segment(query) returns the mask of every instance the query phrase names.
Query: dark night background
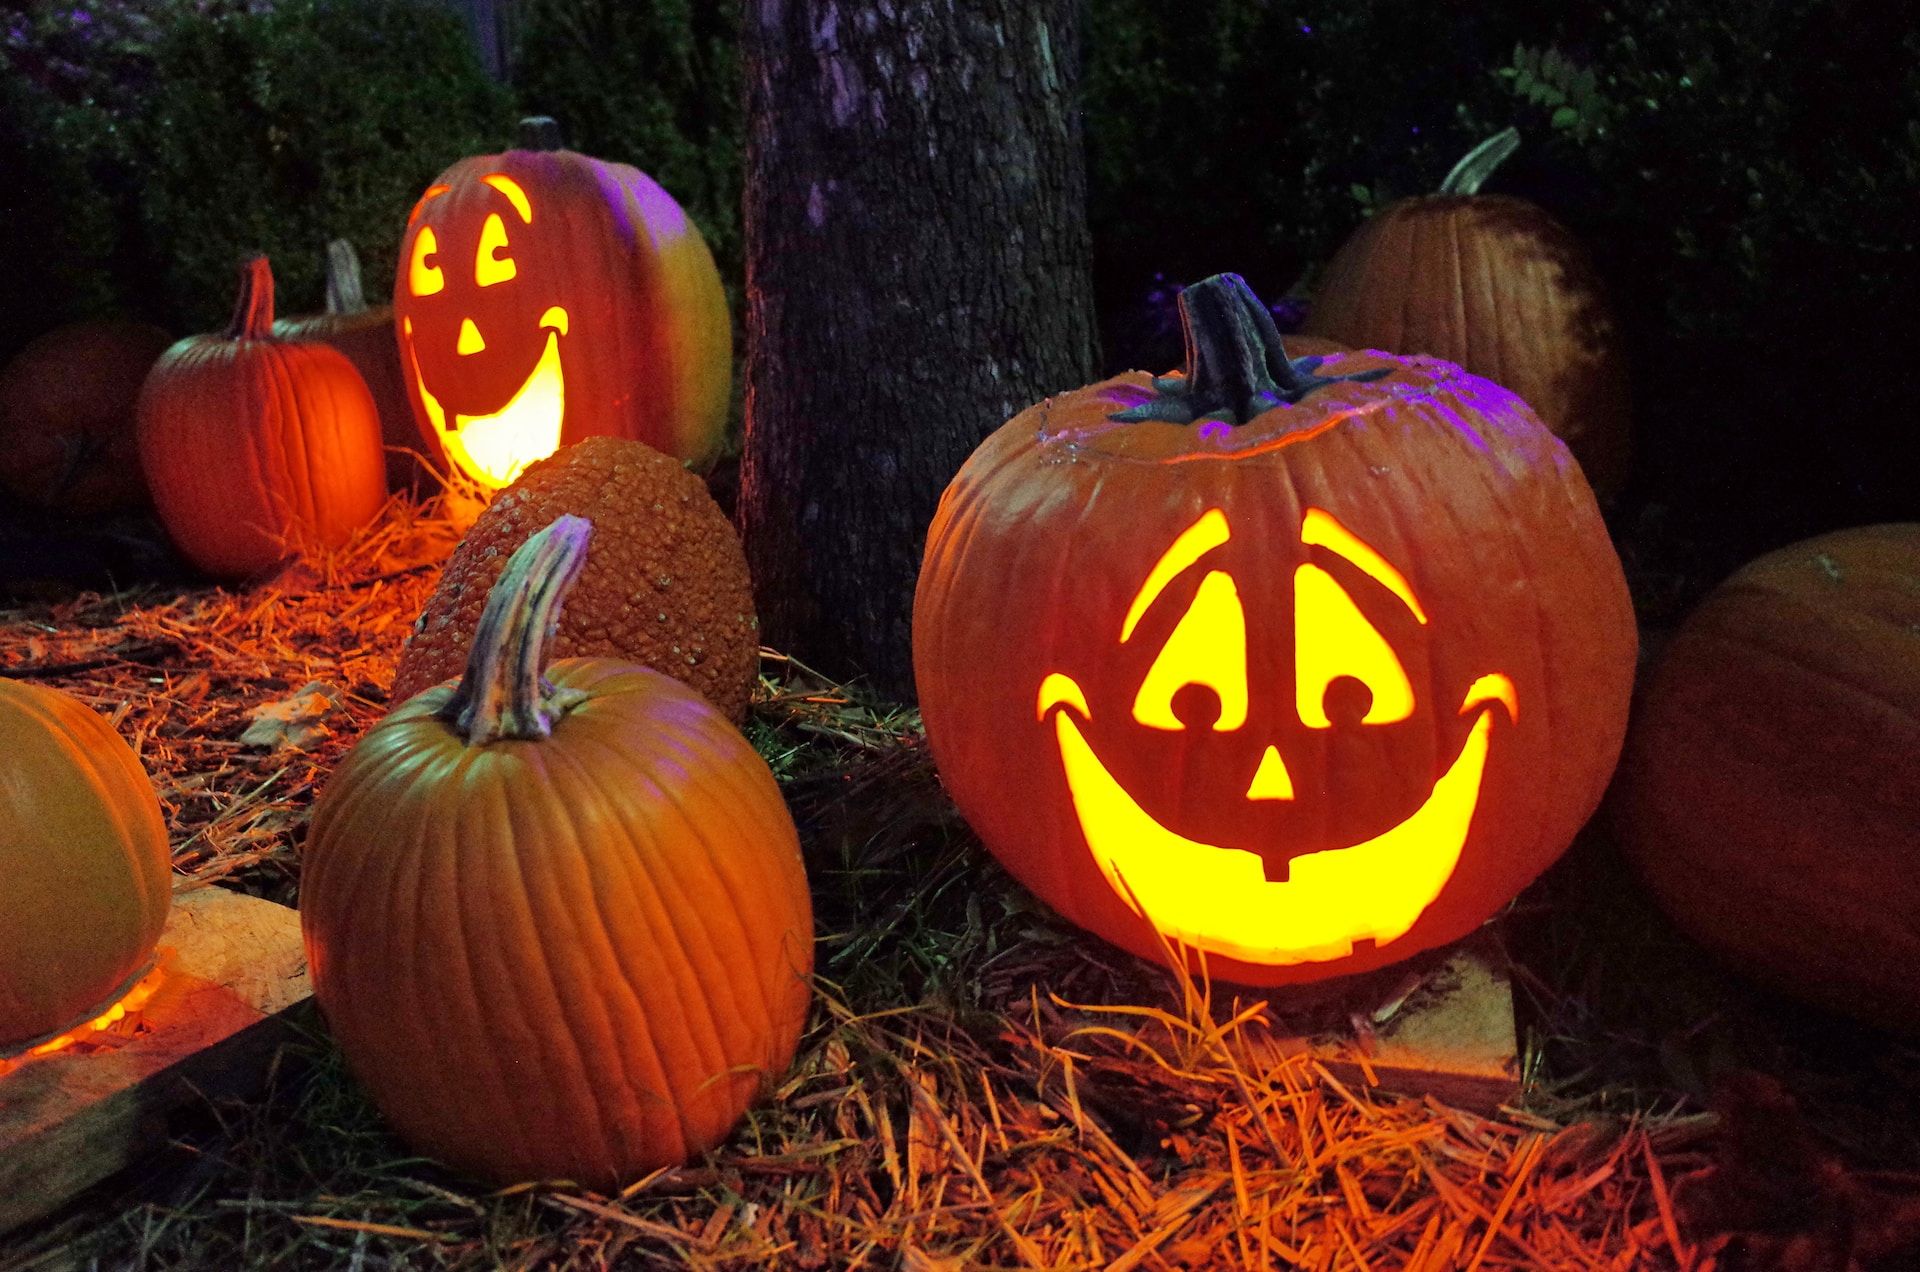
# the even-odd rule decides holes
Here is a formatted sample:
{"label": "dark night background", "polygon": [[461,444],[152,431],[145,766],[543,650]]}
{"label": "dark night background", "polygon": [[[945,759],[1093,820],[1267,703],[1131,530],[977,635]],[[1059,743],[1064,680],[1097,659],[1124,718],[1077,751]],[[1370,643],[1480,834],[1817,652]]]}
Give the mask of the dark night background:
{"label": "dark night background", "polygon": [[[1920,294],[1920,24],[1904,0],[1787,0],[1736,5],[1668,0],[1549,7],[1518,0],[1460,3],[1088,0],[1084,113],[1099,316],[1107,368],[1172,366],[1179,358],[1172,298],[1179,284],[1232,268],[1297,322],[1317,268],[1372,206],[1430,189],[1474,141],[1515,123],[1526,142],[1488,187],[1536,200],[1581,235],[1613,291],[1632,354],[1636,455],[1631,484],[1610,515],[1645,602],[1666,586],[1676,606],[1750,556],[1821,529],[1919,516],[1907,440],[1920,390],[1913,300]],[[449,160],[504,144],[519,113],[558,115],[574,148],[648,169],[686,204],[707,233],[738,302],[742,265],[736,0],[465,0],[94,0],[6,5],[0,84],[0,237],[8,246],[0,361],[40,331],[75,318],[117,313],[153,319],[178,335],[218,325],[229,303],[232,260],[255,247],[273,256],[285,313],[318,309],[321,244],[336,233],[354,238],[377,286],[412,195]]]}

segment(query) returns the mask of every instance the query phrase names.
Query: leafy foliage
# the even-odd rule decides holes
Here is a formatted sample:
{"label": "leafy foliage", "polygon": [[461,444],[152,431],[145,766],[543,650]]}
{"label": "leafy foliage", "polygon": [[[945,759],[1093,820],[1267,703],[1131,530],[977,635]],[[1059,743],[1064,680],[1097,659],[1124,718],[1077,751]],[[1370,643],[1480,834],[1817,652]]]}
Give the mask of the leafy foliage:
{"label": "leafy foliage", "polygon": [[436,172],[464,154],[501,145],[510,136],[511,112],[505,96],[479,69],[457,16],[429,0],[282,0],[267,12],[232,12],[173,21],[155,49],[155,82],[139,130],[143,221],[177,322],[196,329],[218,323],[230,301],[234,263],[248,252],[262,249],[272,256],[286,312],[318,308],[323,295],[323,246],[332,237],[348,237],[368,262],[395,260],[407,209]]}
{"label": "leafy foliage", "polygon": [[457,15],[430,0],[95,0],[84,9],[40,1],[9,20],[0,83],[0,165],[25,175],[13,188],[34,192],[0,207],[0,225],[45,307],[0,315],[0,357],[59,321],[114,311],[142,314],[180,331],[210,329],[228,316],[238,259],[260,249],[273,257],[285,311],[315,308],[321,303],[322,250],[329,237],[350,237],[366,261],[392,260],[407,207],[437,170],[466,152],[505,141],[513,118],[506,94],[479,70]]}
{"label": "leafy foliage", "polygon": [[631,164],[648,173],[685,207],[714,251],[737,311],[743,265],[740,220],[743,127],[738,88],[738,0],[530,0],[516,58],[515,91],[527,112],[551,115],[560,122],[565,145],[598,158]]}

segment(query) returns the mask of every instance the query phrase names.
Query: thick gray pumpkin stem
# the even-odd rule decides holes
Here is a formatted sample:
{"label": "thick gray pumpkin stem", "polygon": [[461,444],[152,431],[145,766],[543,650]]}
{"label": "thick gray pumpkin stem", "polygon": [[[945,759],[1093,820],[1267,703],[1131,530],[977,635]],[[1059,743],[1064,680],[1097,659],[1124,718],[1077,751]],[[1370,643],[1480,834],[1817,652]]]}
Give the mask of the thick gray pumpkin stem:
{"label": "thick gray pumpkin stem", "polygon": [[336,238],[328,243],[326,253],[325,313],[332,315],[355,315],[363,313],[369,308],[365,298],[361,263],[353,244],[345,238]]}
{"label": "thick gray pumpkin stem", "polygon": [[1476,195],[1486,179],[1519,148],[1521,139],[1517,128],[1509,127],[1479,144],[1457,163],[1440,185],[1438,193],[1445,195]]}
{"label": "thick gray pumpkin stem", "polygon": [[1187,424],[1208,419],[1238,426],[1275,407],[1294,405],[1319,387],[1342,381],[1367,381],[1389,374],[1387,368],[1332,378],[1312,374],[1322,359],[1289,360],[1271,313],[1240,275],[1224,272],[1182,289],[1178,299],[1186,351],[1185,375],[1155,378],[1156,399],[1109,416],[1118,423],[1157,421]]}
{"label": "thick gray pumpkin stem", "polygon": [[457,729],[470,747],[504,739],[535,740],[548,737],[560,716],[583,699],[582,693],[556,688],[542,675],[548,648],[566,596],[584,564],[592,528],[585,518],[564,514],[517,548],[490,592],[476,629],[466,671],[453,695],[436,714]]}
{"label": "thick gray pumpkin stem", "polygon": [[519,121],[516,148],[524,150],[553,151],[563,149],[559,123],[552,116],[526,116]]}

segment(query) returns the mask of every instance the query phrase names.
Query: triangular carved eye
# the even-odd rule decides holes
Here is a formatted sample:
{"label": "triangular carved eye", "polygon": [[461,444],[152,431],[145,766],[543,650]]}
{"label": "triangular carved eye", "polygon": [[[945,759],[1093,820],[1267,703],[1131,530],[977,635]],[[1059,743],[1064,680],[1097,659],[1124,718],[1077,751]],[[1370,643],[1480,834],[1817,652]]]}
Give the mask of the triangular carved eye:
{"label": "triangular carved eye", "polygon": [[1133,718],[1144,727],[1174,731],[1187,727],[1174,711],[1173,698],[1181,689],[1194,684],[1210,690],[1218,698],[1219,712],[1212,725],[1214,731],[1231,731],[1245,724],[1248,711],[1247,640],[1244,610],[1231,575],[1214,570],[1206,575],[1188,608],[1154,660],[1139,689],[1133,707]]}
{"label": "triangular carved eye", "polygon": [[1407,719],[1415,709],[1412,687],[1398,656],[1340,583],[1321,567],[1308,563],[1295,570],[1296,705],[1301,722],[1309,728],[1333,727],[1325,707],[1326,692],[1336,679],[1353,678],[1366,686],[1372,697],[1360,723],[1383,724]]}

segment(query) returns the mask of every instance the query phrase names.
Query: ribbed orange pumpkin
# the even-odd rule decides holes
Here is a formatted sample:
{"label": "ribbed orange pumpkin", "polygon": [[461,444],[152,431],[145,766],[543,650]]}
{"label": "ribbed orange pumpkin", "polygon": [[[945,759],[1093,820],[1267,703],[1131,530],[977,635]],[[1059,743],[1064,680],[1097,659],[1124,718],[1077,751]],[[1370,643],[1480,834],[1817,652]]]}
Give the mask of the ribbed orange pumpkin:
{"label": "ribbed orange pumpkin", "polygon": [[1618,811],[1623,843],[1642,877],[1678,924],[1737,970],[1796,996],[1895,1029],[1920,1034],[1920,671],[1920,523],[1845,529],[1781,549],[1746,565],[1712,592],[1682,624],[1644,692],[1623,763]]}
{"label": "ribbed orange pumpkin", "polygon": [[1434,195],[1396,201],[1365,222],[1336,253],[1320,282],[1305,330],[1355,348],[1436,356],[1498,383],[1520,396],[1573,452],[1593,488],[1603,496],[1617,492],[1625,481],[1630,449],[1628,385],[1615,320],[1588,253],[1569,230],[1540,207],[1518,197],[1478,194],[1481,183],[1518,144],[1518,133],[1510,129],[1478,147],[1459,163]]}
{"label": "ribbed orange pumpkin", "polygon": [[276,320],[273,334],[285,340],[320,340],[343,353],[360,373],[371,394],[379,414],[389,490],[409,489],[428,480],[430,471],[424,462],[423,447],[402,373],[391,305],[369,306],[365,298],[360,260],[349,239],[334,239],[327,245],[325,308],[323,313]]}
{"label": "ribbed orange pumpkin", "polygon": [[1149,959],[1175,944],[1217,978],[1267,986],[1375,969],[1471,932],[1561,854],[1600,800],[1623,738],[1638,638],[1620,564],[1578,466],[1516,396],[1449,363],[1360,352],[1289,363],[1265,308],[1235,275],[1190,286],[1180,299],[1189,345],[1187,375],[1128,374],[1033,405],[988,438],[947,488],[929,533],[914,605],[914,669],[926,734],[944,784],[989,851],[1063,916]]}
{"label": "ribbed orange pumpkin", "polygon": [[794,826],[770,772],[741,735],[690,688],[638,665],[605,659],[562,659],[540,674],[541,655],[562,594],[584,561],[588,522],[564,516],[516,550],[484,611],[465,679],[420,693],[374,727],[345,758],[315,805],[302,882],[301,917],[319,1004],[352,1069],[408,1142],[457,1168],[493,1182],[562,1177],[607,1190],[720,1143],[756,1094],[789,1064],[808,1008],[812,959],[811,906]]}
{"label": "ribbed orange pumpkin", "polygon": [[74,322],[32,340],[0,373],[0,488],[28,503],[68,517],[94,517],[144,505],[147,496],[135,442],[135,403],[147,371],[172,341],[165,331],[150,324],[126,321]]}
{"label": "ribbed orange pumpkin", "polygon": [[667,192],[640,170],[560,149],[552,119],[524,120],[520,148],[461,160],[434,179],[411,214],[395,284],[394,307],[406,376],[421,431],[452,468],[486,489],[504,488],[528,464],[587,436],[636,438],[699,469],[710,463],[723,443],[732,372],[730,317],[716,267],[699,230]]}
{"label": "ribbed orange pumpkin", "polygon": [[67,1029],[110,1004],[150,962],[170,905],[170,858],[168,836],[154,789],[133,751],[102,717],[71,695],[26,682],[0,678],[0,1054]]}
{"label": "ribbed orange pumpkin", "polygon": [[257,574],[300,552],[340,546],[376,515],[386,496],[377,409],[361,376],[343,354],[320,342],[278,340],[272,336],[273,279],[265,256],[243,264],[235,317],[225,333],[187,337],[164,353],[147,377],[139,403],[138,449],[158,513],[175,544],[195,566],[214,576],[239,579]]}

